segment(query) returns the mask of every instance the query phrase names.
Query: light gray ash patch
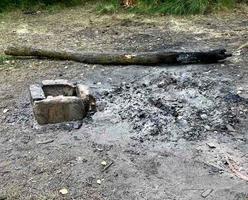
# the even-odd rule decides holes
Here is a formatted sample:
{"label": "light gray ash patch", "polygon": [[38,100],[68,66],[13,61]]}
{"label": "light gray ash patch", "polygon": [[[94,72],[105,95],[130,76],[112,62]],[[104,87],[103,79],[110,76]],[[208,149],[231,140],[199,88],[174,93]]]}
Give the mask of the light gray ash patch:
{"label": "light gray ash patch", "polygon": [[[181,138],[189,140],[196,140],[203,139],[209,131],[205,127],[211,127],[211,130],[216,131],[220,133],[224,133],[228,131],[226,127],[229,123],[235,126],[239,121],[235,111],[231,111],[229,107],[235,107],[235,110],[239,110],[245,102],[241,100],[235,103],[229,101],[230,92],[233,95],[233,88],[228,83],[227,79],[223,80],[219,77],[211,77],[207,75],[192,73],[169,73],[163,72],[155,75],[148,81],[144,79],[136,82],[120,84],[107,94],[104,99],[105,105],[105,109],[110,110],[114,113],[119,115],[121,120],[130,122],[132,126],[133,132],[137,133],[137,138],[142,137],[143,140],[147,140],[176,141]],[[233,98],[237,98],[234,94]]]}

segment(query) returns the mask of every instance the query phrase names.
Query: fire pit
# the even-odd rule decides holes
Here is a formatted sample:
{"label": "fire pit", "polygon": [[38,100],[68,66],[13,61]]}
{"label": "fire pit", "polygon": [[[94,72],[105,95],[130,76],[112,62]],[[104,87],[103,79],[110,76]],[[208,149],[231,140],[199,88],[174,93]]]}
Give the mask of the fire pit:
{"label": "fire pit", "polygon": [[88,89],[85,85],[79,84],[74,84],[66,80],[45,80],[40,84],[35,84],[30,86],[30,92],[31,100],[33,108],[34,115],[38,123],[42,125],[45,124],[50,124],[63,122],[67,121],[71,121],[80,120],[84,118],[88,112],[88,111],[93,109],[95,105],[95,101],[94,97],[90,94]]}

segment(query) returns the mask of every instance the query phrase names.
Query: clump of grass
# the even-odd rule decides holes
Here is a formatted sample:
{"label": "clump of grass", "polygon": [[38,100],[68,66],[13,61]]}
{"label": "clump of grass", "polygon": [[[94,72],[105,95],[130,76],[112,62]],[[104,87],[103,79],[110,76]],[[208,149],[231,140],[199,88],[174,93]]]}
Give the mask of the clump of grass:
{"label": "clump of grass", "polygon": [[9,62],[10,61],[14,60],[14,57],[4,55],[0,55],[0,65],[2,65]]}
{"label": "clump of grass", "polygon": [[116,12],[121,8],[120,1],[116,0],[107,0],[103,1],[100,1],[98,2],[96,10],[101,13],[112,13]]}
{"label": "clump of grass", "polygon": [[236,2],[235,0],[215,0],[214,3],[215,7],[214,5],[214,9],[222,10],[225,9],[229,9],[233,8]]}

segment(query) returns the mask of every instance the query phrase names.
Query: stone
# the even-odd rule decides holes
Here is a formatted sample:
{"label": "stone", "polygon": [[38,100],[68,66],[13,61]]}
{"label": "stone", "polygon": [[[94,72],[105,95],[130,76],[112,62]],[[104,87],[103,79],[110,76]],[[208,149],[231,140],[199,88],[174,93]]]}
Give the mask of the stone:
{"label": "stone", "polygon": [[106,161],[102,161],[101,164],[101,165],[106,166],[107,164],[107,162]]}
{"label": "stone", "polygon": [[201,114],[200,116],[202,120],[204,120],[208,119],[208,116],[205,114]]}
{"label": "stone", "polygon": [[82,120],[86,115],[91,108],[91,102],[95,102],[93,95],[89,95],[90,93],[86,86],[82,85],[74,84],[66,80],[47,80],[42,82],[42,84],[38,85],[30,85],[30,92],[34,115],[37,121],[40,125],[57,123],[69,121],[73,121]]}
{"label": "stone", "polygon": [[68,190],[65,188],[63,188],[58,191],[63,195],[64,195],[68,194]]}
{"label": "stone", "polygon": [[36,84],[32,85],[31,85],[29,89],[31,98],[32,100],[32,102],[45,99],[46,98],[41,86],[42,85]]}
{"label": "stone", "polygon": [[8,112],[10,110],[8,109],[4,109],[3,112],[4,114]]}
{"label": "stone", "polygon": [[67,80],[61,79],[58,79],[54,80],[44,80],[41,82],[43,86],[46,86],[59,85],[74,87],[75,87],[74,84],[73,84]]}
{"label": "stone", "polygon": [[227,130],[231,132],[235,132],[235,129],[233,128],[234,127],[229,124],[226,125]]}
{"label": "stone", "polygon": [[209,146],[207,147],[212,148],[216,148],[216,145],[214,143],[210,142],[206,144]]}
{"label": "stone", "polygon": [[87,109],[94,111],[96,110],[96,101],[93,95],[90,91],[88,87],[84,85],[80,84],[77,84],[76,91],[77,96],[78,96],[82,99],[83,99],[89,103],[85,104],[89,106]]}
{"label": "stone", "polygon": [[212,130],[211,129],[211,127],[207,125],[203,127],[208,131]]}
{"label": "stone", "polygon": [[35,116],[38,123],[41,124],[56,123],[68,121],[74,121],[79,120],[84,118],[87,112],[86,107],[81,99],[77,97],[71,97],[57,96],[59,97],[48,98],[50,99],[45,99],[41,101],[35,101],[33,105],[34,113]]}

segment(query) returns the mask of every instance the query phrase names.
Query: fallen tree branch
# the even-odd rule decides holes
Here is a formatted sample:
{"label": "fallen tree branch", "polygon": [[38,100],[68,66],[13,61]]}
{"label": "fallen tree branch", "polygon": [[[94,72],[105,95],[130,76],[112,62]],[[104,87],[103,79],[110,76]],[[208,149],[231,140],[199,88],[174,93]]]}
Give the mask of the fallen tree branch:
{"label": "fallen tree branch", "polygon": [[86,53],[70,51],[58,51],[36,48],[21,46],[9,46],[5,51],[6,55],[28,57],[48,58],[52,59],[65,60],[70,60],[84,63],[93,64],[106,64],[110,65],[114,64],[119,65],[128,65],[132,64],[137,65],[145,65],[168,64],[187,64],[210,63],[215,63],[226,58],[231,56],[231,54],[227,54],[225,49],[220,49],[204,52],[167,52],[163,51],[155,52],[129,53]]}

